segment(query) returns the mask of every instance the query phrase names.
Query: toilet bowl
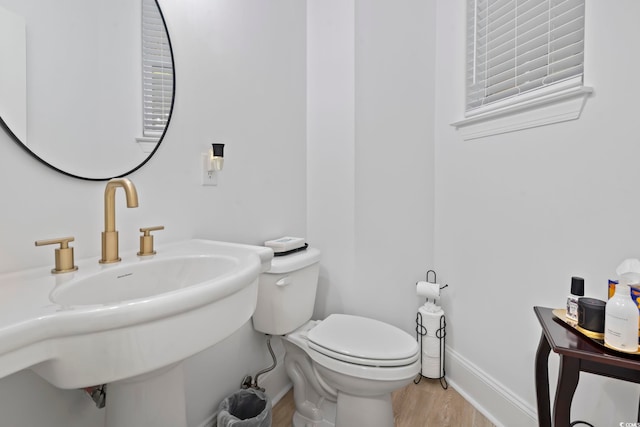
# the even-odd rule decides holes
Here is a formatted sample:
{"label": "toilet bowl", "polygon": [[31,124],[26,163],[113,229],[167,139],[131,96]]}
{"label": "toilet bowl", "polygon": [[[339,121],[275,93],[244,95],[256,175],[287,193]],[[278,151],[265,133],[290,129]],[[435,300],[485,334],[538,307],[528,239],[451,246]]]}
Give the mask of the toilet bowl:
{"label": "toilet bowl", "polygon": [[285,348],[285,369],[293,385],[296,410],[293,419],[294,427],[350,427],[354,426],[389,427],[395,425],[390,393],[410,383],[420,370],[419,348],[415,339],[403,330],[375,319],[343,314],[332,314],[322,321],[310,320],[315,300],[318,274],[319,250],[309,249],[299,253],[273,259],[271,270],[260,277],[257,308],[253,318],[254,329],[272,335],[282,335]]}
{"label": "toilet bowl", "polygon": [[[305,420],[293,426],[358,426],[388,427],[395,425],[391,402],[391,392],[410,383],[420,370],[418,345],[413,338],[403,331],[385,323],[372,319],[341,314],[332,314],[323,321],[318,321],[285,337],[285,341],[298,346],[305,354],[305,359],[302,363],[299,356],[296,361],[284,360],[288,374],[294,369],[287,364],[309,363],[311,368],[300,371],[305,374],[294,385],[294,395],[302,389],[305,396],[316,396],[315,403],[304,398],[303,407],[321,407],[322,422],[318,422],[318,412],[312,412],[310,417],[299,413],[296,421]],[[331,404],[323,402],[323,398],[335,403],[335,410],[329,410],[330,417],[324,413]],[[309,393],[308,387],[315,387],[315,393]]]}

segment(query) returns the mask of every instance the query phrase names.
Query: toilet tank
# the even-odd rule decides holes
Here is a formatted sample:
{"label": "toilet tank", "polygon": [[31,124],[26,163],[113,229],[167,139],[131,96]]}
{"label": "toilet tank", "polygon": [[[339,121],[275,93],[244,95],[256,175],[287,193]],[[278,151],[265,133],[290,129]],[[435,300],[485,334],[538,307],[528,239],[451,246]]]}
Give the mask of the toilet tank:
{"label": "toilet tank", "polygon": [[272,335],[284,335],[293,331],[311,319],[315,302],[319,271],[320,251],[314,248],[307,249],[290,255],[274,257],[270,270],[260,275],[259,280],[258,299],[256,309],[253,315],[253,324],[256,331]]}

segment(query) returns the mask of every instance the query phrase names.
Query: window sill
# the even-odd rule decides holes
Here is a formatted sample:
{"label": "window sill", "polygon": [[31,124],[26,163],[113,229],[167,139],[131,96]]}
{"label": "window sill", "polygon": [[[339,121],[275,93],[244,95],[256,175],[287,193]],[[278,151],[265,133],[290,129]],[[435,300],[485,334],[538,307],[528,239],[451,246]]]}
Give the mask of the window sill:
{"label": "window sill", "polygon": [[590,87],[580,86],[553,93],[548,95],[473,116],[451,124],[459,130],[464,140],[470,140],[561,122],[578,119],[581,113],[587,98],[594,90]]}
{"label": "window sill", "polygon": [[135,139],[142,151],[142,152],[147,154],[152,153],[156,146],[158,142],[158,138],[150,137],[137,137]]}

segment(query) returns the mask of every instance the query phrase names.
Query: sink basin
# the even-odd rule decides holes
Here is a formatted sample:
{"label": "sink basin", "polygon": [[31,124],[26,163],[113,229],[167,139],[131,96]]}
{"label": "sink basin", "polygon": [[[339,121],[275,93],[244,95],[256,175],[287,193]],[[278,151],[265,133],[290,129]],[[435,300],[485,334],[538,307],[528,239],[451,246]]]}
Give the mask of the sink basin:
{"label": "sink basin", "polygon": [[50,274],[50,266],[17,273],[0,275],[0,378],[28,367],[58,388],[79,388],[120,381],[165,369],[215,344],[233,333],[251,318],[256,304],[258,275],[269,268],[272,255],[270,248],[204,240],[190,240],[156,248],[158,254],[148,257],[137,257],[134,252],[122,254],[122,262],[115,264],[99,264],[97,258],[77,261],[78,271],[56,275]]}
{"label": "sink basin", "polygon": [[63,306],[73,306],[97,304],[112,304],[120,302],[146,299],[162,294],[177,292],[187,287],[199,285],[230,273],[239,266],[239,261],[235,257],[216,255],[203,255],[199,256],[186,256],[171,258],[145,260],[136,264],[130,263],[104,270],[92,275],[63,284],[53,290],[50,300]]}

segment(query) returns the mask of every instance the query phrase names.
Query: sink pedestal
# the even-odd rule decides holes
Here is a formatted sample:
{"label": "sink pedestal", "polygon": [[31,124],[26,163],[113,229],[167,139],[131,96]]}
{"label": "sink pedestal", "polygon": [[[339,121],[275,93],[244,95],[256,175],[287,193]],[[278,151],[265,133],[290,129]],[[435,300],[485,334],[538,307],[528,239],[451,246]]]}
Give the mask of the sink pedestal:
{"label": "sink pedestal", "polygon": [[106,390],[106,420],[105,427],[121,427],[142,426],[165,427],[187,427],[183,366],[181,362],[165,368],[143,375],[107,384]]}

